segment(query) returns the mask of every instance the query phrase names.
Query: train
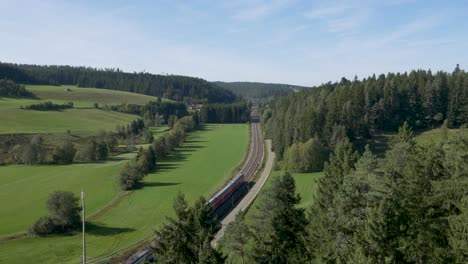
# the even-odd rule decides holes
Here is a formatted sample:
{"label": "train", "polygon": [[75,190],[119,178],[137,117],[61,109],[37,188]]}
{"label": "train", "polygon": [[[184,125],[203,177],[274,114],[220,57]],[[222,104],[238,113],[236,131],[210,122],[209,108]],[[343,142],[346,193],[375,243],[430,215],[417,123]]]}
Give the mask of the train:
{"label": "train", "polygon": [[139,251],[130,257],[125,263],[128,264],[141,264],[150,262],[150,263],[154,261],[153,253],[155,249],[154,247],[149,246],[143,250]]}
{"label": "train", "polygon": [[[246,175],[255,170],[261,165],[257,158],[254,160],[250,160],[242,170],[220,191],[217,193],[206,203],[210,211],[210,212],[214,212],[230,198],[232,194],[236,192],[242,184],[250,179],[246,178]],[[154,261],[153,257],[153,253],[157,248],[153,246],[150,246],[140,251],[131,256],[125,263],[128,264],[138,264],[143,263],[150,262]],[[259,151],[257,146],[254,146],[254,150],[252,151],[251,155],[256,155],[256,151]],[[258,138],[258,135],[253,135],[255,136],[253,140],[254,144],[256,143],[255,138]],[[257,121],[253,116],[253,121]],[[252,177],[252,175],[249,176]]]}
{"label": "train", "polygon": [[[226,186],[209,200],[207,203],[210,211],[213,212],[227,200],[242,184],[245,180],[245,173],[241,172]],[[149,246],[144,249],[139,251],[130,257],[125,263],[128,264],[139,264],[146,263],[154,261],[153,253],[157,248],[153,246]]]}
{"label": "train", "polygon": [[207,203],[207,207],[208,206],[210,211],[213,212],[220,206],[238,189],[240,185],[242,185],[245,180],[245,175],[244,173],[240,173],[226,186],[209,200]]}

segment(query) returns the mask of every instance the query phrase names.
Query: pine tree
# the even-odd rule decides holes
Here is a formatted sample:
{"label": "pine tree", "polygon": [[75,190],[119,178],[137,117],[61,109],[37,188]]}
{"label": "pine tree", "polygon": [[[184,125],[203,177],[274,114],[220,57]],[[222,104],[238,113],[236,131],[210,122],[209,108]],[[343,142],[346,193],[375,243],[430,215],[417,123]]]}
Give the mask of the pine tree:
{"label": "pine tree", "polygon": [[246,263],[246,247],[249,241],[249,239],[252,235],[248,227],[244,221],[245,220],[245,216],[243,212],[239,212],[236,216],[235,220],[229,224],[226,228],[224,236],[221,242],[224,248],[225,248],[231,252],[236,256],[241,258],[242,264]]}
{"label": "pine tree", "polygon": [[295,183],[294,179],[289,173],[285,173],[284,175],[278,178],[274,178],[271,188],[265,193],[260,201],[259,208],[254,217],[254,222],[250,228],[251,230],[255,230],[253,238],[253,246],[249,253],[253,261],[257,263],[286,263],[288,260],[295,259],[302,262],[307,260],[308,256],[303,256],[299,258],[298,252],[305,252],[305,237],[306,233],[305,229],[307,222],[305,215],[304,209],[295,207],[299,204],[301,197],[295,193]]}

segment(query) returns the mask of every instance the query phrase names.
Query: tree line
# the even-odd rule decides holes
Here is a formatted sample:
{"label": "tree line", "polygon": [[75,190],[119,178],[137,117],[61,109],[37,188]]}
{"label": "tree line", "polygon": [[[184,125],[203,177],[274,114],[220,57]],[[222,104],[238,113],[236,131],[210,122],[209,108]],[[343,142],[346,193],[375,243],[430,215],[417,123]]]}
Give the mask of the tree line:
{"label": "tree line", "polygon": [[73,102],[70,102],[62,104],[57,104],[50,102],[52,101],[46,101],[48,102],[37,103],[39,104],[34,104],[26,106],[21,106],[21,109],[29,110],[44,111],[58,111],[66,109],[70,109],[74,107],[74,106]]}
{"label": "tree line", "polygon": [[467,249],[468,241],[466,229],[468,213],[468,132],[465,127],[453,138],[442,143],[422,146],[415,143],[410,126],[406,122],[392,142],[384,158],[379,159],[368,148],[360,157],[348,139],[339,142],[325,165],[324,176],[319,180],[313,204],[307,211],[296,206],[301,199],[295,192],[294,178],[286,173],[278,179],[273,179],[272,187],[260,194],[258,206],[247,222],[241,214],[227,228],[222,245],[230,255],[242,259],[244,263],[428,263],[466,263],[468,259]]}
{"label": "tree line", "polygon": [[151,145],[147,150],[140,149],[136,157],[127,163],[125,165],[120,172],[119,183],[122,190],[130,190],[138,188],[145,176],[156,169],[156,161],[165,157],[171,153],[174,149],[182,144],[185,140],[188,132],[192,131],[200,126],[200,125],[193,116],[185,116],[177,121],[170,132],[153,140]]}
{"label": "tree line", "polygon": [[[117,125],[115,131],[102,131],[96,136],[92,136],[80,139],[78,143],[71,142],[71,137],[58,144],[45,144],[42,136],[38,135],[26,140],[20,139],[12,139],[5,142],[2,148],[7,149],[7,155],[4,156],[2,163],[26,164],[29,165],[49,163],[56,164],[70,164],[74,162],[93,162],[107,159],[110,153],[117,151],[117,146],[119,141],[127,144],[129,150],[135,150],[135,146],[137,140],[147,143],[152,143],[154,138],[148,127],[155,126],[159,126],[165,123],[172,129],[178,120],[186,120],[182,117],[189,115],[185,104],[177,102],[168,102],[154,101],[142,106],[140,105],[127,105],[111,106],[112,110],[116,110],[128,113],[140,115],[142,117],[135,120],[126,125]],[[35,105],[28,107],[35,110],[56,110],[62,106],[48,102]],[[197,127],[200,123],[200,119],[198,113],[193,113],[193,119]]]}
{"label": "tree line", "polygon": [[0,97],[35,97],[34,94],[27,90],[24,85],[18,84],[11,80],[5,79],[0,79]]}
{"label": "tree line", "polygon": [[207,104],[203,105],[200,111],[200,116],[201,122],[206,123],[244,123],[249,121],[250,116],[249,105],[244,102],[240,102],[232,104]]}
{"label": "tree line", "polygon": [[176,101],[197,102],[234,102],[237,98],[232,92],[199,78],[174,75],[156,75],[145,72],[133,73],[128,73],[121,70],[112,68],[100,69],[88,67],[60,66],[54,65],[33,65],[6,63],[0,63],[0,78],[8,78],[18,83],[31,84],[58,85],[76,85],[80,87],[92,87],[124,91],[168,98]]}
{"label": "tree line", "polygon": [[96,137],[91,137],[78,146],[69,139],[64,140],[63,142],[52,147],[47,145],[44,141],[43,137],[39,135],[34,136],[29,142],[14,145],[10,150],[8,160],[3,162],[7,163],[31,165],[44,164],[70,164],[74,162],[92,162],[104,160],[108,158],[109,154],[116,151],[118,144],[118,140],[116,134],[103,132],[103,134]]}
{"label": "tree line", "polygon": [[144,105],[127,104],[104,106],[104,109],[109,109],[109,110],[138,115],[142,117],[145,122],[148,126],[152,126],[152,124],[159,123],[167,123],[171,116],[176,116],[178,119],[189,114],[187,108],[186,104],[179,102],[163,102],[160,98],[156,101],[151,101]]}
{"label": "tree line", "polygon": [[116,131],[101,131],[96,135],[82,138],[78,144],[72,142],[71,137],[68,137],[59,144],[46,144],[42,135],[34,135],[31,139],[20,143],[16,143],[9,148],[8,154],[6,160],[1,161],[7,164],[24,164],[28,165],[47,164],[70,164],[74,162],[92,162],[106,160],[111,153],[117,153],[119,141],[130,140],[129,143],[137,137],[141,137],[148,143],[152,142],[152,134],[151,140],[144,136],[147,130],[142,119],[140,118],[133,121],[126,126],[117,126]]}
{"label": "tree line", "polygon": [[274,150],[279,158],[283,158],[288,148],[293,144],[303,143],[313,138],[319,139],[323,145],[329,149],[334,149],[337,142],[347,136],[353,143],[357,140],[370,138],[373,134],[384,131],[395,131],[404,121],[416,129],[430,128],[441,125],[446,118],[450,128],[458,127],[463,124],[468,122],[468,74],[457,66],[452,73],[442,72],[433,73],[429,71],[420,70],[401,74],[390,73],[386,75],[373,76],[360,80],[356,78],[351,81],[344,78],[338,83],[327,83],[314,88],[283,96],[277,97],[263,106],[262,117],[268,136],[272,138]]}

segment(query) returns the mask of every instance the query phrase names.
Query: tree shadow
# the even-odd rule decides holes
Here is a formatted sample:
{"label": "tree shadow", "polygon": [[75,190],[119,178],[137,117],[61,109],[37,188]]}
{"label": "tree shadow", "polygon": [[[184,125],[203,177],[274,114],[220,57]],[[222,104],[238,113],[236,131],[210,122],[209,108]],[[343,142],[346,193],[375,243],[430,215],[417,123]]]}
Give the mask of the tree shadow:
{"label": "tree shadow", "polygon": [[203,125],[197,129],[203,131],[208,131],[213,130],[210,126],[204,125]]}
{"label": "tree shadow", "polygon": [[185,144],[200,143],[205,143],[209,141],[194,139],[190,139],[188,140],[187,140],[183,143]]}
{"label": "tree shadow", "polygon": [[175,150],[174,152],[167,156],[161,159],[161,161],[162,163],[167,162],[182,162],[187,159],[187,157],[191,154],[184,154],[180,152],[183,152],[179,150]]}
{"label": "tree shadow", "polygon": [[379,157],[379,158],[384,157],[385,153],[389,146],[392,133],[377,133],[373,135],[372,136],[372,137],[368,139],[361,139],[355,140],[354,145],[354,146],[358,152],[363,153],[365,150],[365,145],[369,145],[372,152]]}
{"label": "tree shadow", "polygon": [[154,171],[157,172],[168,171],[170,170],[179,168],[180,166],[176,164],[166,163],[159,163],[157,166],[156,170]]}
{"label": "tree shadow", "polygon": [[141,182],[138,187],[139,188],[153,187],[157,187],[172,186],[178,185],[181,183],[171,182]]}
{"label": "tree shadow", "polygon": [[86,222],[86,232],[93,235],[98,236],[110,236],[123,233],[132,232],[136,230],[132,228],[111,227],[103,225],[98,223]]}
{"label": "tree shadow", "polygon": [[107,158],[107,161],[120,161],[128,160],[132,159],[128,157],[123,157],[114,156]]}
{"label": "tree shadow", "polygon": [[190,152],[195,151],[199,149],[205,148],[205,146],[201,145],[191,145],[189,146],[183,146],[178,149],[181,151],[186,151]]}

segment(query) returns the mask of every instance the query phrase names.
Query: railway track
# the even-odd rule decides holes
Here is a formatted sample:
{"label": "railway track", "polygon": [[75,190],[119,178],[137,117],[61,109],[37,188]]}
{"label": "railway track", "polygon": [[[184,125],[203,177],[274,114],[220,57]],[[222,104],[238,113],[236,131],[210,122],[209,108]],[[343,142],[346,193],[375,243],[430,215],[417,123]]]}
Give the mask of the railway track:
{"label": "railway track", "polygon": [[[233,201],[243,197],[250,187],[248,187],[252,182],[259,168],[264,155],[264,150],[263,141],[259,119],[255,111],[251,111],[251,141],[250,148],[247,160],[237,175],[208,201],[207,204],[210,208],[213,214],[218,214],[217,211],[220,210],[219,215],[223,215],[225,210],[229,211],[233,209],[234,201],[230,206],[226,201]],[[130,257],[125,263],[130,264],[145,263],[145,261],[152,260],[152,255],[154,251],[154,248],[148,247],[139,251]]]}

